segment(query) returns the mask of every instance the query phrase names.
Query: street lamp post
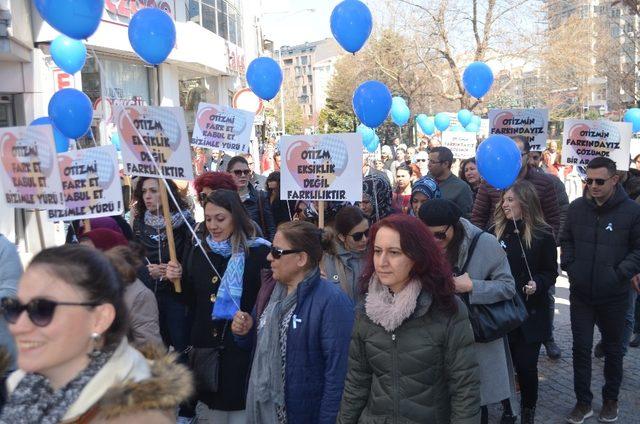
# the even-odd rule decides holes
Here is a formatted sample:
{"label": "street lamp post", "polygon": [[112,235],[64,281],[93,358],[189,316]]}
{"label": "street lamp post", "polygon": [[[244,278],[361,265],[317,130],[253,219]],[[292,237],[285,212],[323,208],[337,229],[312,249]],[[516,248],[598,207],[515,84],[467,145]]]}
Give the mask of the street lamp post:
{"label": "street lamp post", "polygon": [[[281,127],[282,135],[286,134],[285,133],[285,121],[284,100],[284,87],[281,87],[280,95],[281,121]],[[281,69],[283,69],[282,54],[282,46],[281,46],[278,51],[279,62]]]}

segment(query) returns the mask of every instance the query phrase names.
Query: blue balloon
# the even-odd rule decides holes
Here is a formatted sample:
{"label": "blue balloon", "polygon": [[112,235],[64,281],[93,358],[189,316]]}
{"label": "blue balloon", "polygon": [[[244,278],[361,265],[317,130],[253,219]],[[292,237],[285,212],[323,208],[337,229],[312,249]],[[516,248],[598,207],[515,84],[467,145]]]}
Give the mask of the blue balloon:
{"label": "blue balloon", "polygon": [[365,146],[372,141],[375,137],[375,131],[372,129],[363,124],[359,124],[356,130],[357,133],[361,134],[362,138],[363,145]]}
{"label": "blue balloon", "polygon": [[85,63],[87,51],[86,47],[81,41],[73,39],[64,35],[60,35],[51,43],[50,52],[54,61],[61,69],[70,74],[74,74],[82,69]]}
{"label": "blue balloon", "polygon": [[475,122],[470,122],[465,128],[466,131],[468,132],[472,132],[476,133],[480,130],[480,126],[478,124],[477,126]]}
{"label": "blue balloon", "polygon": [[66,152],[69,148],[70,140],[61,133],[55,126],[52,121],[50,117],[40,117],[31,122],[29,126],[47,125],[51,125],[53,132],[56,149],[58,153]]}
{"label": "blue balloon", "polygon": [[396,125],[401,126],[405,125],[408,121],[411,113],[410,110],[406,104],[405,100],[399,97],[394,97],[392,100],[391,112],[391,116],[393,121]]}
{"label": "blue balloon", "polygon": [[92,105],[90,99],[82,92],[73,88],[68,88],[56,92],[49,101],[48,109],[48,113],[54,124],[66,137],[76,139],[86,134],[90,127],[92,119],[93,113]]}
{"label": "blue balloon", "polygon": [[332,33],[337,42],[347,51],[351,53],[355,53],[363,47],[370,35],[372,30],[372,16],[370,10],[365,4],[358,0],[344,0],[333,9],[330,20],[330,25]]}
{"label": "blue balloon", "polygon": [[44,20],[55,29],[64,34],[76,40],[86,39],[92,35],[97,29],[101,20],[104,8],[104,0],[34,0],[35,6]]}
{"label": "blue balloon", "polygon": [[473,116],[474,116],[469,110],[465,109],[461,109],[458,113],[457,116],[458,120],[463,127],[466,127],[471,121]]}
{"label": "blue balloon", "polygon": [[482,177],[492,186],[499,189],[506,189],[514,183],[521,169],[521,154],[515,142],[510,138],[504,135],[492,135],[481,143],[476,153],[476,157],[478,170]]}
{"label": "blue balloon", "polygon": [[158,65],[164,62],[171,52],[176,43],[176,30],[174,21],[167,13],[160,9],[153,7],[149,7],[140,10],[134,14],[130,21],[128,29],[128,35],[130,43],[135,52],[146,62],[152,65]]}
{"label": "blue balloon", "polygon": [[435,116],[435,127],[440,131],[444,131],[449,127],[450,123],[450,118],[447,113],[441,112]]}
{"label": "blue balloon", "polygon": [[277,62],[270,58],[266,57],[260,57],[253,60],[248,66],[246,76],[248,84],[252,91],[261,99],[268,101],[274,98],[279,93],[283,78],[282,71]]}
{"label": "blue balloon", "polygon": [[640,109],[636,108],[631,108],[626,111],[624,115],[624,121],[632,123],[632,130],[634,133],[640,131]]}
{"label": "blue balloon", "polygon": [[463,74],[463,83],[466,90],[470,95],[478,99],[484,96],[488,92],[492,85],[494,80],[494,77],[490,67],[483,62],[472,62],[465,70]]}
{"label": "blue balloon", "polygon": [[366,81],[356,88],[352,99],[353,108],[360,121],[370,128],[375,128],[382,124],[389,114],[392,103],[392,99],[391,94],[386,86],[382,83],[378,81]]}
{"label": "blue balloon", "polygon": [[377,150],[380,143],[379,138],[377,134],[374,134],[374,138],[366,145],[365,144],[365,148],[368,152],[373,153]]}
{"label": "blue balloon", "polygon": [[118,152],[121,151],[121,141],[119,135],[120,134],[116,131],[117,132],[112,133],[111,138],[111,144],[115,147]]}

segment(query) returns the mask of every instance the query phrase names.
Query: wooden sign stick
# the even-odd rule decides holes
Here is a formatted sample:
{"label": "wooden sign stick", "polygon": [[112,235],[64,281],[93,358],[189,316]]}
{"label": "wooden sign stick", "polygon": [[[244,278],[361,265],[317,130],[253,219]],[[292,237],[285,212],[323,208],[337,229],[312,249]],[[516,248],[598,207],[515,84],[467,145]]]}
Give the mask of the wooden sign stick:
{"label": "wooden sign stick", "polygon": [[[169,247],[170,260],[174,262],[178,262],[176,252],[172,224],[168,196],[164,182],[162,179],[158,179],[159,190],[161,198],[161,201],[165,223],[168,247]],[[182,293],[180,279],[172,279],[176,293]]]}
{"label": "wooden sign stick", "polygon": [[318,224],[319,228],[324,229],[325,225],[325,201],[319,201],[318,214]]}
{"label": "wooden sign stick", "polygon": [[90,219],[85,219],[84,221],[83,219],[84,231],[85,233],[91,231],[91,224]]}

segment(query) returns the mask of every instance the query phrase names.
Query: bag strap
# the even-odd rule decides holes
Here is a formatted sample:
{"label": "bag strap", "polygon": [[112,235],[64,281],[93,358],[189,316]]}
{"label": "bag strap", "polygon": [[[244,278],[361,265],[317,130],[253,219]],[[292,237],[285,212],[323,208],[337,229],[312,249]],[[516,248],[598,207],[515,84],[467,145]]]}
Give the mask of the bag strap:
{"label": "bag strap", "polygon": [[471,260],[477,244],[478,240],[485,232],[486,231],[482,231],[474,236],[471,243],[467,253],[467,257],[465,262],[463,266],[460,271],[461,275],[465,273]]}

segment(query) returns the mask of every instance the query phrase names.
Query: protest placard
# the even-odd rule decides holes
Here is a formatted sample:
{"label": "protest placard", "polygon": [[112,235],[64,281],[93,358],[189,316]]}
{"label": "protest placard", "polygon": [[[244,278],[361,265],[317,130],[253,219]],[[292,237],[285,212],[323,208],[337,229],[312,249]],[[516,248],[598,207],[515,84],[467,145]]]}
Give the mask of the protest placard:
{"label": "protest placard", "polygon": [[213,104],[200,103],[196,117],[191,145],[200,147],[220,150],[233,155],[241,153],[248,153],[250,150],[250,139],[252,127],[254,119],[254,114],[246,111]]}
{"label": "protest placard", "polygon": [[109,145],[59,153],[58,158],[65,202],[65,208],[60,210],[48,210],[48,217],[49,221],[65,221],[117,215],[123,213],[123,200],[118,168],[117,152],[114,146]]}
{"label": "protest placard", "polygon": [[512,138],[516,136],[522,137],[530,143],[531,151],[541,151],[546,150],[548,122],[548,109],[494,109],[489,111],[489,115],[490,135],[499,134],[507,136]]}
{"label": "protest placard", "polygon": [[64,201],[59,169],[56,160],[56,152],[52,128],[49,124],[25,127],[12,127],[0,129],[0,149],[2,160],[2,175],[1,180],[4,193],[4,198],[8,206],[16,208],[39,209],[58,209],[64,207]]}
{"label": "protest placard", "polygon": [[617,169],[627,171],[629,167],[629,161],[630,141],[632,133],[632,124],[627,122],[614,122],[606,120],[579,120],[569,119],[564,121],[562,156],[562,164],[570,165],[586,166],[591,159],[600,156],[608,157],[616,162]]}
{"label": "protest placard", "polygon": [[172,179],[189,180],[193,179],[193,168],[189,141],[182,108],[172,107],[125,106],[116,108],[116,122],[120,139],[122,156],[124,164],[124,172],[129,175],[153,177],[163,176]]}
{"label": "protest placard", "polygon": [[350,133],[338,134],[311,135],[299,136],[282,136],[280,143],[280,151],[283,152],[281,171],[281,199],[286,200],[362,201],[362,142],[360,134]]}
{"label": "protest placard", "polygon": [[450,131],[446,131],[442,133],[442,146],[448,148],[452,151],[454,159],[467,159],[475,156],[477,140],[475,132],[464,132],[458,131],[454,132]]}

